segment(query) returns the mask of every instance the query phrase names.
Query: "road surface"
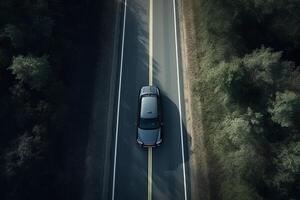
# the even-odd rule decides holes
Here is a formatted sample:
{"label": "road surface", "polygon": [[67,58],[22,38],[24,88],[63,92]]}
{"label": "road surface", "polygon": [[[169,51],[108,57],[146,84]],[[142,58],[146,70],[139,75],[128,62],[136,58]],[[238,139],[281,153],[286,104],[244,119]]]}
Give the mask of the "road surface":
{"label": "road surface", "polygon": [[[188,173],[186,164],[188,159],[188,155],[185,150],[187,138],[186,134],[182,85],[182,76],[181,71],[178,23],[176,19],[177,12],[175,0],[124,0],[124,10],[121,41],[122,40],[120,60],[120,71],[118,97],[116,115],[116,125],[113,166],[111,197],[112,200],[136,200],[140,199],[157,200],[162,200],[166,199],[175,200],[185,200],[189,199]],[[157,148],[143,149],[136,144],[136,123],[138,95],[140,88],[145,85],[155,85],[159,87],[162,95],[163,117],[164,121],[163,134],[163,145]]]}

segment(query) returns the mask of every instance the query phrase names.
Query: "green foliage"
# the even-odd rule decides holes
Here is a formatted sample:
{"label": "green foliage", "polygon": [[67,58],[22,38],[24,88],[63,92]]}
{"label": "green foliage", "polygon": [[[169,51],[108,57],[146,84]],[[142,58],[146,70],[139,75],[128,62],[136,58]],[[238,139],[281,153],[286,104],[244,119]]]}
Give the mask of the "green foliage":
{"label": "green foliage", "polygon": [[223,123],[224,128],[223,129],[224,133],[226,133],[226,137],[230,142],[229,144],[231,148],[235,148],[237,149],[242,145],[248,142],[250,138],[251,130],[251,128],[249,122],[241,117],[237,117],[237,118],[230,119],[226,118]]}
{"label": "green foliage", "polygon": [[274,122],[279,124],[283,127],[292,127],[296,125],[299,121],[300,107],[300,96],[291,91],[286,91],[284,92],[277,92],[276,95],[275,101],[271,101],[271,106],[269,109],[269,111],[272,117],[271,118]]}
{"label": "green foliage", "polygon": [[[197,31],[199,36],[202,40],[201,46],[202,62],[203,66],[211,68],[220,61],[227,61],[234,56],[238,55],[238,50],[235,48],[237,43],[239,42],[239,36],[232,34],[233,24],[233,20],[235,19],[235,15],[226,9],[228,4],[224,1],[212,0],[205,0],[200,2],[201,8],[199,9],[198,16],[201,20],[198,21],[200,26]],[[218,36],[222,35],[222,37]]]}
{"label": "green foliage", "polygon": [[51,74],[50,76],[51,71],[47,56],[38,57],[28,56],[16,56],[18,57],[14,57],[13,63],[9,68],[16,77],[16,79],[20,81],[22,83],[28,84],[29,85],[31,89],[39,90],[41,89],[48,84]]}
{"label": "green foliage", "polygon": [[270,85],[274,84],[274,79],[280,75],[282,67],[282,64],[280,60],[281,58],[281,53],[279,52],[274,52],[269,48],[263,48],[256,50],[252,53],[250,55],[246,55],[243,59],[243,63],[245,66],[249,71],[253,83],[257,82],[258,86],[261,87],[265,84]]}
{"label": "green foliage", "polygon": [[[299,184],[298,168],[288,164],[291,159],[297,164],[299,154],[292,150],[281,150],[289,148],[285,144],[288,139],[289,143],[297,141],[295,136],[299,133],[299,116],[300,73],[299,69],[300,37],[300,1],[294,0],[267,0],[239,0],[235,1],[223,0],[203,0],[195,4],[200,6],[197,10],[196,16],[200,63],[199,80],[197,87],[202,105],[202,113],[205,133],[208,138],[207,143],[211,158],[210,163],[213,169],[212,176],[212,185],[220,186],[218,195],[214,194],[217,188],[212,188],[211,197],[217,199],[296,199],[297,180]],[[275,148],[282,145],[279,151]],[[266,164],[273,161],[273,165]],[[273,174],[275,166],[277,172]]]}
{"label": "green foliage", "polygon": [[[56,199],[50,197],[49,187],[53,177],[47,177],[45,168],[51,168],[46,164],[49,162],[54,162],[55,157],[50,157],[49,153],[56,147],[48,146],[56,138],[53,136],[48,138],[48,131],[53,134],[50,124],[54,124],[54,119],[52,116],[62,107],[61,100],[65,94],[63,77],[64,65],[62,58],[64,50],[62,41],[66,36],[61,34],[67,32],[65,26],[56,26],[63,22],[61,6],[64,1],[48,0],[36,0],[38,1],[26,0],[22,1],[16,0],[0,0],[0,7],[0,117],[0,186],[1,190],[0,195],[0,199]],[[47,195],[41,190],[47,184]],[[55,63],[55,68],[49,65],[50,63]],[[69,24],[64,21],[64,25],[69,26]],[[54,31],[54,26],[59,27]],[[62,87],[56,87],[61,83]],[[41,193],[45,196],[41,198]]]}
{"label": "green foliage", "polygon": [[20,83],[18,83],[14,85],[10,88],[12,96],[12,99],[15,101],[21,102],[23,103],[29,100],[30,96],[30,93],[25,89],[23,84],[19,82]]}
{"label": "green foliage", "polygon": [[267,27],[267,31],[276,36],[280,38],[281,41],[287,42],[291,42],[291,44],[299,45],[300,39],[299,29],[300,21],[300,16],[298,10],[299,10],[300,2],[296,0],[275,0],[277,1],[271,0],[266,1],[258,0],[249,0],[251,1],[243,0],[239,0],[239,5],[243,6],[246,11],[250,13],[253,18],[262,23]]}
{"label": "green foliage", "polygon": [[227,160],[224,160],[224,171],[230,172],[229,173],[227,178],[230,180],[233,176],[242,181],[244,181],[248,185],[254,187],[262,180],[262,176],[264,175],[265,171],[265,159],[263,155],[261,155],[262,152],[257,151],[262,148],[260,147],[258,143],[256,147],[254,144],[256,143],[252,144],[244,144],[240,145],[239,149],[235,151],[230,152],[227,156]]}
{"label": "green foliage", "polygon": [[44,126],[39,125],[35,125],[37,126],[34,126],[31,134],[26,133],[22,135],[17,139],[15,143],[5,155],[5,175],[8,177],[14,176],[18,174],[19,173],[23,173],[27,171],[31,167],[32,163],[32,161],[37,160],[41,160],[43,157],[43,153],[45,146],[45,145],[41,137],[45,134],[46,131]]}
{"label": "green foliage", "polygon": [[300,144],[299,140],[297,141],[293,141],[281,147],[278,152],[279,152],[277,156],[274,160],[274,164],[276,165],[276,173],[272,182],[273,187],[280,191],[282,196],[286,198],[287,196],[291,195],[295,195],[294,191],[297,186],[299,183],[297,177],[300,173]]}
{"label": "green foliage", "polygon": [[22,83],[18,83],[16,84],[10,88],[11,94],[11,99],[14,106],[13,111],[14,109],[14,114],[13,116],[16,122],[17,126],[22,127],[30,127],[35,124],[38,123],[43,123],[49,120],[54,112],[53,105],[51,105],[48,101],[36,99],[34,102],[31,100],[33,95],[31,91],[26,89]]}
{"label": "green foliage", "polygon": [[245,82],[246,79],[247,81],[247,73],[245,69],[241,65],[241,60],[237,59],[235,59],[230,63],[221,63],[216,71],[212,80],[215,82],[216,86],[215,92],[225,91],[224,99],[224,103],[225,101],[226,103],[231,100],[235,100],[239,99],[242,93],[247,90],[247,86]]}
{"label": "green foliage", "polygon": [[281,62],[281,53],[277,52],[272,52],[271,49],[262,48],[257,50],[250,54],[245,55],[243,58],[233,58],[230,62],[226,63],[220,63],[212,78],[216,85],[216,92],[223,91],[225,92],[226,102],[233,100],[242,104],[247,103],[257,104],[262,103],[264,106],[267,102],[268,96],[275,92],[277,87],[276,81],[280,76],[282,68],[287,66],[287,62]]}
{"label": "green foliage", "polygon": [[263,131],[261,124],[262,115],[259,113],[255,113],[249,108],[246,114],[239,116],[235,113],[231,116],[227,116],[223,122],[221,131],[215,137],[215,145],[214,149],[217,151],[221,158],[223,165],[224,171],[228,172],[227,178],[235,177],[240,180],[247,180],[250,182],[257,182],[259,178],[257,176],[258,174],[263,175],[264,161],[263,154],[262,156],[258,150],[261,149],[260,144],[256,142],[257,139]]}
{"label": "green foliage", "polygon": [[221,195],[220,199],[225,200],[262,200],[263,198],[257,194],[257,192],[255,188],[251,187],[248,186],[247,183],[239,180],[233,179],[234,180],[229,180],[224,182],[223,190],[221,191]]}

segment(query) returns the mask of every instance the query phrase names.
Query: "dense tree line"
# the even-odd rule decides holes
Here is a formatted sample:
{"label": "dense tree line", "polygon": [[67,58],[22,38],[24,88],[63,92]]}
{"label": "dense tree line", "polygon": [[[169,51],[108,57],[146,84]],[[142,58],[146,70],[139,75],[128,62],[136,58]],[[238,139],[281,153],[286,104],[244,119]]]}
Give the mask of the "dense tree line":
{"label": "dense tree line", "polygon": [[96,35],[98,33],[87,28],[96,21],[85,22],[89,20],[86,9],[92,1],[46,0],[0,0],[0,7],[0,199],[32,199],[58,199],[63,198],[62,192],[65,188],[67,180],[63,177],[65,173],[61,162],[67,158],[63,156],[64,140],[68,137],[61,128],[68,118],[66,111],[68,107],[66,100],[72,76],[72,71],[76,71],[73,57],[78,57],[80,52],[78,38],[82,36],[92,38],[85,43],[88,43],[95,38],[84,34],[91,33]]}
{"label": "dense tree line", "polygon": [[247,199],[297,199],[300,195],[300,75],[300,11],[300,0],[279,0],[275,1],[243,0],[232,1],[226,0],[201,0],[197,21],[199,28],[198,37],[201,45],[199,46],[201,55],[198,90],[203,106],[204,125],[207,135],[207,143],[210,155],[209,162],[212,167],[210,174],[212,191],[218,188],[218,193],[211,194],[214,199],[242,200]]}
{"label": "dense tree line", "polygon": [[[61,103],[61,97],[56,94],[59,90],[63,90],[63,84],[58,78],[60,74],[55,71],[59,69],[60,60],[56,58],[54,51],[53,43],[57,43],[57,37],[54,33],[55,20],[57,19],[59,13],[53,12],[59,10],[59,2],[42,0],[38,1],[30,1],[4,0],[0,2],[0,82],[1,88],[0,105],[1,109],[0,114],[0,129],[1,175],[1,188],[0,199],[28,199],[30,196],[34,198],[39,196],[39,191],[46,192],[47,188],[40,183],[44,179],[49,179],[51,175],[51,168],[46,168],[49,163],[48,155],[50,124],[55,122],[56,106]],[[55,95],[57,99],[53,98]]]}

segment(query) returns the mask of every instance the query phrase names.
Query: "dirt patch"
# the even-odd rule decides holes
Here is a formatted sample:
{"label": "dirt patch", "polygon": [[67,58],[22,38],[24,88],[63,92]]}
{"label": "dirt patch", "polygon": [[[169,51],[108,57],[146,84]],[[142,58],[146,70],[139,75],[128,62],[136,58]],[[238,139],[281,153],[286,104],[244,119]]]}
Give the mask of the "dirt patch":
{"label": "dirt patch", "polygon": [[207,156],[205,144],[205,134],[203,131],[201,113],[201,104],[199,96],[194,90],[199,74],[199,57],[197,38],[197,30],[195,24],[195,18],[197,5],[194,0],[183,0],[179,2],[179,14],[180,26],[181,44],[183,67],[184,90],[185,98],[186,117],[188,134],[191,138],[188,145],[189,147],[190,160],[189,160],[191,187],[191,199],[195,200],[199,199],[203,200],[210,199],[209,184],[208,174],[209,172],[207,161]]}

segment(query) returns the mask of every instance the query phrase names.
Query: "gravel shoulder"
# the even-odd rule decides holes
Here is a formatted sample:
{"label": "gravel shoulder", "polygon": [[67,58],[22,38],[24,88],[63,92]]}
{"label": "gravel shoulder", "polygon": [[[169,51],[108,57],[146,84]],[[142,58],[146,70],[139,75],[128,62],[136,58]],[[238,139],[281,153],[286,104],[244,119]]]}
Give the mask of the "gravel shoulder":
{"label": "gravel shoulder", "polygon": [[197,82],[199,71],[199,51],[197,37],[197,28],[195,24],[196,1],[192,0],[181,0],[179,3],[179,12],[181,44],[181,51],[183,66],[184,92],[185,98],[186,117],[187,125],[187,133],[191,138],[188,142],[189,150],[189,165],[191,193],[191,199],[194,200],[198,199],[205,200],[210,199],[208,172],[209,172],[207,161],[207,157],[205,145],[205,134],[203,131],[201,115],[201,104],[199,96],[194,89]]}

